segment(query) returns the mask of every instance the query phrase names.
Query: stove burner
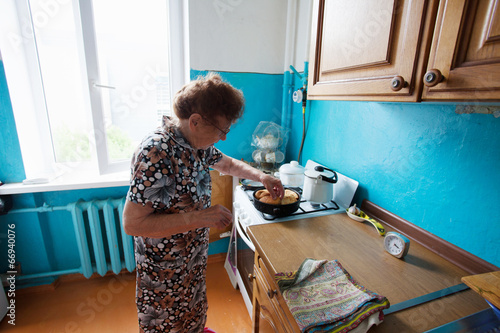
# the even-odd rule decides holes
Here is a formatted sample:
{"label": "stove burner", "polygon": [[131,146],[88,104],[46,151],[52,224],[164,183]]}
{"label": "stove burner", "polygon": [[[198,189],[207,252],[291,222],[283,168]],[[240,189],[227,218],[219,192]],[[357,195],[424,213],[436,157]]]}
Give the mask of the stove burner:
{"label": "stove burner", "polygon": [[[301,199],[300,205],[298,210],[290,215],[278,217],[258,211],[262,216],[264,220],[268,221],[272,221],[276,219],[282,219],[287,217],[301,215],[310,214],[316,212],[331,210],[339,210],[339,207],[335,201],[331,200],[330,202],[322,203],[315,203],[311,202]],[[247,189],[243,189],[246,194],[251,202],[253,202],[253,190]],[[302,194],[302,188],[291,188],[295,190]]]}
{"label": "stove burner", "polygon": [[[332,200],[332,201],[325,203],[321,204],[313,203],[315,204],[305,201],[301,201],[299,208],[297,211],[287,216],[293,216],[311,213],[328,210],[339,210],[339,206]],[[274,220],[278,218],[283,218],[281,217],[275,216],[268,214],[260,212],[265,220],[270,221]]]}

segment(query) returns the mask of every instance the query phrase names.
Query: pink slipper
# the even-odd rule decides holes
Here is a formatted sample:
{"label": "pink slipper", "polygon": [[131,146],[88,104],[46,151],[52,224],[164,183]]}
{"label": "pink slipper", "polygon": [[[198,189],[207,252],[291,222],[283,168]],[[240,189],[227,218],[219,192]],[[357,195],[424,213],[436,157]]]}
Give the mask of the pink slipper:
{"label": "pink slipper", "polygon": [[217,333],[215,331],[209,328],[205,327],[203,332],[206,333]]}

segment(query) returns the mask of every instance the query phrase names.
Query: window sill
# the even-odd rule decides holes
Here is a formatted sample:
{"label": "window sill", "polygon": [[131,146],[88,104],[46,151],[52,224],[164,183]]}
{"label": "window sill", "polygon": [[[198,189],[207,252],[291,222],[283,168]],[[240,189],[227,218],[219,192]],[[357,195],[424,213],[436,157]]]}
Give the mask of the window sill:
{"label": "window sill", "polygon": [[130,186],[130,171],[125,171],[122,172],[103,175],[87,175],[79,173],[64,174],[56,178],[49,182],[41,184],[7,183],[0,186],[0,195],[45,192],[56,191],[73,190],[114,187],[125,186]]}

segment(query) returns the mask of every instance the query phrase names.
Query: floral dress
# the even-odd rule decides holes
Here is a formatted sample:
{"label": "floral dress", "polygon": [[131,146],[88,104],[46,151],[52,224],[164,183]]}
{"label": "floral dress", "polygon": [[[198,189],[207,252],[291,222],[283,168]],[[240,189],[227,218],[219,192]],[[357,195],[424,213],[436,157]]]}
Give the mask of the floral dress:
{"label": "floral dress", "polygon": [[[135,255],[137,268],[136,299],[140,329],[144,332],[203,332],[207,311],[206,288],[205,278],[208,249],[208,238],[209,228],[204,227],[160,239],[139,236],[135,237]],[[132,162],[132,170],[131,185],[127,197],[130,201],[154,208],[156,214],[179,214],[208,208],[211,204],[211,183],[209,167],[222,159],[222,154],[213,146],[205,150],[193,149],[168,117],[164,117],[162,126],[145,138],[135,153]],[[167,216],[164,223],[168,223]]]}

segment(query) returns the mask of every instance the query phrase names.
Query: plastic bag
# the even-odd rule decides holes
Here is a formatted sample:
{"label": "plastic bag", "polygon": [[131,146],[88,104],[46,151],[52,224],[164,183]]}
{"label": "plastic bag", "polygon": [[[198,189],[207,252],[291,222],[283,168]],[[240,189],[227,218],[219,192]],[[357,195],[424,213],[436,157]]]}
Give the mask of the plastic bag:
{"label": "plastic bag", "polygon": [[263,149],[278,150],[285,150],[290,130],[283,127],[273,122],[261,121],[258,125],[254,131],[252,135],[252,145],[259,148]]}
{"label": "plastic bag", "polygon": [[266,163],[274,164],[283,162],[287,143],[290,130],[283,127],[273,122],[261,121],[256,128],[252,136],[252,146],[256,147],[256,149],[252,155],[253,160],[259,164]]}

